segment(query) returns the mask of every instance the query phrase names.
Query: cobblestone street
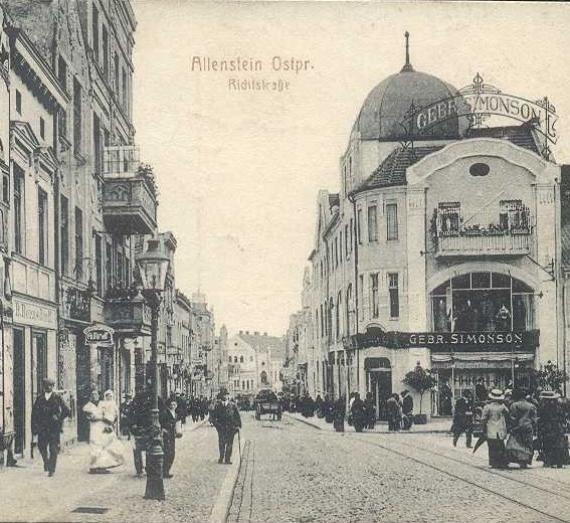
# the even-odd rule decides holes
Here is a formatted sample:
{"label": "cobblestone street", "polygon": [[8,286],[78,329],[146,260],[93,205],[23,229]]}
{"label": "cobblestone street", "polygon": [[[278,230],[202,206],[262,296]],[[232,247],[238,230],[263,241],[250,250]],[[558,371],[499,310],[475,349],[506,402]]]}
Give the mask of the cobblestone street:
{"label": "cobblestone street", "polygon": [[316,429],[287,416],[280,422],[263,421],[257,422],[245,415],[247,419],[244,430],[248,440],[229,516],[229,522],[266,522],[268,513],[275,522],[341,521],[427,521],[452,521],[454,513],[460,521],[468,513],[470,519],[488,522],[519,522],[570,521],[570,470],[544,469],[539,462],[528,470],[490,471],[487,462],[487,449],[485,445],[474,455],[460,442],[456,449],[452,448],[450,436],[445,434],[357,434],[349,427],[344,435]]}

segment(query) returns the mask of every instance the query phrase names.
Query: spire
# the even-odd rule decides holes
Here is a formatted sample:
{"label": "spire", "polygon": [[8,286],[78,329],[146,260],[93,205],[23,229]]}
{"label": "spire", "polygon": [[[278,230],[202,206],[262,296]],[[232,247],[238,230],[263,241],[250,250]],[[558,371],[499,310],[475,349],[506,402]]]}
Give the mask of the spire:
{"label": "spire", "polygon": [[414,70],[410,62],[409,51],[409,38],[410,34],[407,30],[404,34],[405,38],[406,61],[406,62],[401,71],[402,72],[413,72]]}

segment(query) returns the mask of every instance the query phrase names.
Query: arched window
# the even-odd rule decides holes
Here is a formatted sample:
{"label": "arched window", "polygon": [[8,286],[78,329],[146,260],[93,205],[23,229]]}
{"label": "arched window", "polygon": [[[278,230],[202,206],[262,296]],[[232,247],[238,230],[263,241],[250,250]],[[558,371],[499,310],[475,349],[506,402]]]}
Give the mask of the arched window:
{"label": "arched window", "polygon": [[244,358],[242,354],[239,359],[240,363],[244,363]]}
{"label": "arched window", "polygon": [[534,326],[534,293],[532,288],[523,282],[506,274],[486,272],[475,272],[456,276],[440,285],[431,292],[432,329],[436,332],[472,332],[519,331],[532,330]]}
{"label": "arched window", "polygon": [[260,380],[263,385],[267,385],[268,384],[268,380],[267,373],[266,371],[262,371],[260,374]]}
{"label": "arched window", "polygon": [[234,356],[234,363],[237,363],[238,361],[238,360],[237,356]]}
{"label": "arched window", "polygon": [[232,357],[230,355],[229,357],[229,363],[233,362],[232,361]]}

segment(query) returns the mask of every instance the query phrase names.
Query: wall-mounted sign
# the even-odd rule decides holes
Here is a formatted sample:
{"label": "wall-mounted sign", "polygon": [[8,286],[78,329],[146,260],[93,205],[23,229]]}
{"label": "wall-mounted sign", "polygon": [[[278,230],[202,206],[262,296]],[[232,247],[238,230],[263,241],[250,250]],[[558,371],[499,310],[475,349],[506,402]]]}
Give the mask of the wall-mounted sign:
{"label": "wall-mounted sign", "polygon": [[84,335],[86,345],[93,344],[103,347],[114,347],[114,342],[113,338],[114,330],[106,325],[98,325],[92,325],[84,329],[83,333]]}
{"label": "wall-mounted sign", "polygon": [[380,332],[375,330],[374,332],[352,335],[345,343],[346,347],[350,349],[374,347],[384,347],[393,349],[406,348],[428,348],[435,352],[495,351],[531,350],[537,347],[539,343],[539,330],[506,332],[447,332],[443,333],[423,332],[410,333],[404,332]]}
{"label": "wall-mounted sign", "polygon": [[57,329],[57,319],[55,307],[36,302],[28,301],[14,295],[13,300],[13,323],[24,324],[44,328],[53,329]]}

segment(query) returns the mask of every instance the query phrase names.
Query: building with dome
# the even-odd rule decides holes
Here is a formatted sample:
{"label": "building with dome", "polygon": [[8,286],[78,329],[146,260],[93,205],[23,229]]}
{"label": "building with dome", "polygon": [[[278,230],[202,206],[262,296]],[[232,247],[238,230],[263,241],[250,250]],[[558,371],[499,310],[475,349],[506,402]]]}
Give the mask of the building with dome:
{"label": "building with dome", "polygon": [[[401,379],[418,364],[432,371],[438,383],[434,394],[424,394],[422,413],[450,414],[453,399],[482,379],[487,388],[529,385],[530,370],[549,360],[565,366],[565,335],[561,321],[562,278],[557,275],[561,250],[559,182],[562,168],[554,162],[544,134],[537,121],[556,117],[547,100],[544,105],[505,95],[476,75],[472,86],[460,91],[440,78],[414,70],[410,60],[406,33],[406,60],[402,70],[380,82],[367,96],[351,130],[347,146],[340,159],[340,193],[318,192],[314,246],[309,256],[311,275],[304,278],[302,326],[304,347],[297,348],[298,379],[313,396],[327,394],[336,398],[356,391],[374,398],[378,418],[384,418],[384,403],[389,394],[406,389]],[[415,399],[416,414],[420,407],[418,394]]]}

